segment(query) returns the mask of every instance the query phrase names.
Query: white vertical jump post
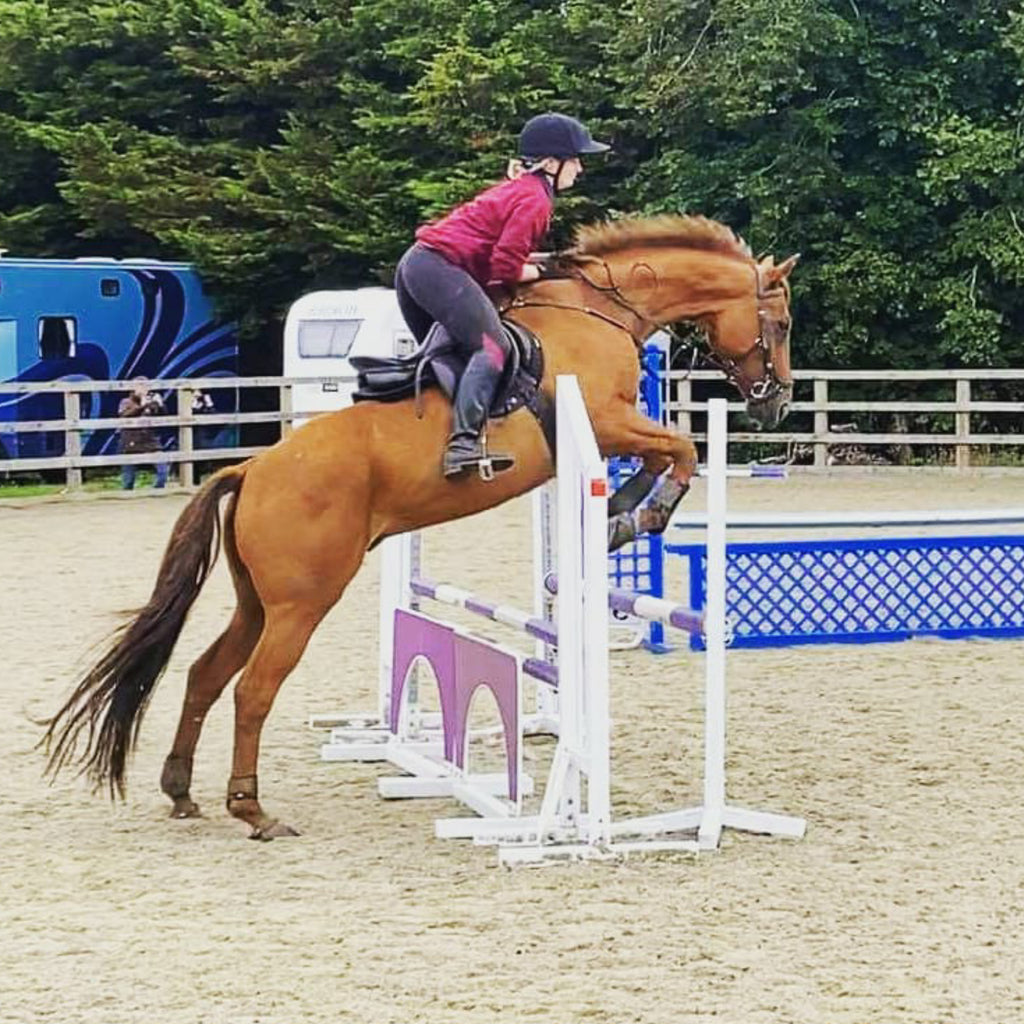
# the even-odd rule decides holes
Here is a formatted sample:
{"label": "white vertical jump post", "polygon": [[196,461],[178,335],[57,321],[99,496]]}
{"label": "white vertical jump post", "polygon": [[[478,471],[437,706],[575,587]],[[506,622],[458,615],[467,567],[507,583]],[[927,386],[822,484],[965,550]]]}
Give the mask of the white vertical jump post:
{"label": "white vertical jump post", "polygon": [[799,818],[729,806],[726,801],[725,757],[726,751],[726,549],[728,442],[727,401],[714,398],[708,402],[707,456],[707,602],[705,612],[705,732],[703,805],[678,814],[680,827],[696,827],[701,850],[717,849],[724,827],[755,833],[800,838],[805,832],[805,821]]}
{"label": "white vertical jump post", "polygon": [[[545,578],[553,569],[555,562],[555,539],[553,528],[553,503],[550,483],[535,490],[532,500],[533,546],[533,600],[534,616],[540,620],[553,621],[555,617],[555,599],[545,587]],[[527,734],[557,736],[559,732],[559,707],[557,690],[541,685],[536,688],[535,713],[524,721],[524,729]],[[557,661],[557,649],[538,638],[535,643],[534,657],[541,661]]]}
{"label": "white vertical jump post", "polygon": [[591,846],[608,845],[611,841],[608,622],[607,520],[607,471],[597,447],[576,377],[561,376],[556,381],[557,452],[560,466],[557,479],[557,537],[559,570],[566,581],[557,594],[558,630],[560,736],[533,839],[539,844],[556,824],[577,834],[580,841]]}

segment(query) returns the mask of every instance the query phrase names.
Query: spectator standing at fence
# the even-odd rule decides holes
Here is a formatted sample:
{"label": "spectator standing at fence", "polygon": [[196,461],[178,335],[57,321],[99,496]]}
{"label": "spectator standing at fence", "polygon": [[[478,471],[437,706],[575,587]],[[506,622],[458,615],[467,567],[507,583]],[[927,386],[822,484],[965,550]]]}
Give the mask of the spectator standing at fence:
{"label": "spectator standing at fence", "polygon": [[[194,448],[198,450],[216,448],[218,435],[221,428],[218,424],[194,428]],[[193,396],[191,404],[192,414],[197,417],[216,413],[217,409],[210,395],[202,390],[197,390]],[[194,465],[195,479],[197,483],[202,480],[204,476],[214,468],[214,463],[210,461],[196,461]]]}
{"label": "spectator standing at fence", "polygon": [[[194,394],[192,399],[191,408],[193,415],[198,416],[217,412],[210,394],[198,389]],[[198,428],[197,447],[213,447],[209,442],[215,435],[219,428],[215,427]]]}
{"label": "spectator standing at fence", "polygon": [[[153,464],[156,475],[155,487],[163,488],[168,480],[169,464],[162,456],[157,431],[151,426],[131,427],[126,425],[119,430],[119,449],[121,454],[154,454]],[[119,403],[118,416],[124,420],[161,415],[165,412],[164,402],[157,393],[149,391],[147,377],[140,376],[133,379],[133,388],[129,395]],[[122,466],[122,489],[133,490],[139,464],[134,463]]]}

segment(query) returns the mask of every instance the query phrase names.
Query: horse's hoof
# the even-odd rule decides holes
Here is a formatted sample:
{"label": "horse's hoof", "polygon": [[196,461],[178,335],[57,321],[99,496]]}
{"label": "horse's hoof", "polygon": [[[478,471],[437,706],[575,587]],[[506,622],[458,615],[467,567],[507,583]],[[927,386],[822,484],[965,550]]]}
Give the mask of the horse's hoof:
{"label": "horse's hoof", "polygon": [[177,800],[170,813],[170,818],[179,820],[202,817],[200,810],[197,804],[189,800]]}
{"label": "horse's hoof", "polygon": [[268,841],[278,838],[301,835],[298,831],[283,823],[275,821],[264,827],[254,827],[249,837],[251,839],[264,841]]}

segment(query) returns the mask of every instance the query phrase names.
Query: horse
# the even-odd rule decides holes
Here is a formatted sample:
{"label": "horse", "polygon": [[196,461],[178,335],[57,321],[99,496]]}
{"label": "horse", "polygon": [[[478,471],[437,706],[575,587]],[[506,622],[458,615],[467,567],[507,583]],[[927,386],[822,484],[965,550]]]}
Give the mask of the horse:
{"label": "horse", "polygon": [[[340,598],[370,549],[387,537],[478,513],[531,490],[555,474],[554,454],[539,423],[522,408],[489,425],[494,445],[514,456],[514,467],[489,479],[442,477],[441,457],[451,417],[449,402],[436,389],[427,389],[414,401],[367,401],[315,418],[257,456],[211,475],[181,512],[169,538],[148,603],[116,631],[104,653],[51,718],[41,739],[51,777],[72,763],[98,787],[124,799],[127,763],[154,687],[162,675],[190,610],[223,547],[238,603],[224,631],[190,667],[179,724],[161,774],[161,789],[172,801],[172,818],[200,816],[190,793],[194,753],[207,712],[236,674],[233,758],[226,809],[250,828],[250,837],[266,840],[299,833],[264,811],[258,796],[258,755],[262,727],[282,683],[298,662],[316,626]],[[748,415],[763,426],[778,423],[791,400],[789,276],[797,258],[755,260],[746,244],[726,226],[701,217],[664,216],[586,226],[578,232],[575,247],[560,257],[564,276],[519,287],[505,315],[540,338],[545,358],[539,393],[551,403],[558,374],[577,375],[602,456],[638,456],[644,461],[638,475],[609,500],[615,541],[643,529],[661,530],[698,467],[693,440],[667,429],[638,413],[639,347],[656,329],[688,319],[705,329],[711,358],[746,399]],[[651,505],[638,515],[634,510],[652,488]]]}

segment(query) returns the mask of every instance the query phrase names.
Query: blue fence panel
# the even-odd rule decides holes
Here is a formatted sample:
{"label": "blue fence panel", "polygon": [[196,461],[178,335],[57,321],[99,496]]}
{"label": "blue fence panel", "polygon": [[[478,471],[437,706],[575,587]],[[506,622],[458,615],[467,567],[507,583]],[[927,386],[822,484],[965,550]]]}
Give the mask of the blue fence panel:
{"label": "blue fence panel", "polygon": [[[801,644],[890,642],[924,636],[947,638],[1024,636],[1024,536],[997,536],[828,540],[741,543],[727,545],[727,615],[731,622],[734,648],[776,647]],[[703,608],[706,601],[706,555],[704,545],[666,545],[667,552],[687,557],[691,608]],[[704,649],[700,637],[692,637],[691,648]]]}
{"label": "blue fence panel", "polygon": [[[663,560],[663,541],[661,536],[645,535],[609,556],[609,585],[642,594],[660,597],[664,595]],[[640,406],[647,415],[658,422],[663,422],[663,395],[666,356],[664,350],[656,345],[649,345],[644,349],[640,387]],[[613,494],[641,465],[641,459],[613,458],[608,460],[609,481]],[[659,623],[650,623],[646,644],[653,649],[664,648],[664,627]]]}

